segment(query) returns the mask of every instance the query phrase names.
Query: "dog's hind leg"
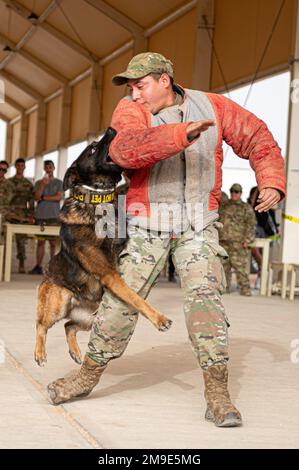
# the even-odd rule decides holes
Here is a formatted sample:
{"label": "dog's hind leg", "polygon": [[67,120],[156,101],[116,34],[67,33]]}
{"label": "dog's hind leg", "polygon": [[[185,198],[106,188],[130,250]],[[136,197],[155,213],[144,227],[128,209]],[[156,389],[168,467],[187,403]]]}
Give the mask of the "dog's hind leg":
{"label": "dog's hind leg", "polygon": [[35,360],[39,366],[43,366],[46,362],[46,337],[48,329],[52,327],[57,322],[66,316],[72,295],[71,292],[64,288],[56,285],[45,279],[39,287],[38,292],[38,303],[37,314],[36,335]]}
{"label": "dog's hind leg", "polygon": [[64,324],[67,341],[69,348],[69,353],[72,358],[76,363],[81,364],[82,362],[81,352],[78,344],[76,335],[80,331],[90,331],[94,320],[94,316],[98,309],[98,303],[88,303],[83,301],[81,302],[73,298],[71,302],[71,308],[68,314],[69,321]]}
{"label": "dog's hind leg", "polygon": [[78,344],[76,336],[78,331],[82,329],[79,324],[74,322],[71,320],[64,325],[65,329],[66,337],[69,348],[69,353],[72,359],[78,364],[82,364],[82,358],[80,349]]}
{"label": "dog's hind leg", "polygon": [[88,331],[91,329],[92,323],[92,321],[89,326],[85,326],[81,324],[79,324],[71,320],[64,325],[65,326],[65,330],[67,341],[69,348],[69,353],[71,357],[76,363],[81,364],[82,364],[82,358],[80,349],[78,344],[76,334],[77,336],[78,331]]}

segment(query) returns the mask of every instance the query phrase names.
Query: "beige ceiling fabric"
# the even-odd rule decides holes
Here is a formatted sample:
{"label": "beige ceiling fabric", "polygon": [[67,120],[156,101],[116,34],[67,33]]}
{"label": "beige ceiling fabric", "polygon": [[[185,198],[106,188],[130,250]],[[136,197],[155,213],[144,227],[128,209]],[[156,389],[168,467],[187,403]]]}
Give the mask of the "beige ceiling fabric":
{"label": "beige ceiling fabric", "polygon": [[[136,54],[150,51],[160,53],[171,59],[175,67],[175,80],[188,88],[194,84],[195,64],[197,60],[196,41],[199,28],[204,28],[203,18],[197,15],[202,4],[199,0],[152,0],[147,3],[133,0],[0,0],[0,79],[4,82],[7,101],[0,104],[0,117],[13,124],[21,119],[22,113],[28,115],[37,112],[39,118],[33,120],[27,137],[31,155],[51,150],[61,142],[69,144],[88,138],[89,133],[102,132],[109,124],[113,110],[119,100],[125,93],[125,87],[111,87],[111,78],[121,70],[125,71],[129,61]],[[258,0],[213,0],[207,0],[205,4],[214,6],[214,22],[213,26],[214,50],[212,58],[210,90],[220,89],[245,78],[254,76],[261,54],[270,34],[281,0],[264,1]],[[296,0],[286,0],[277,25],[261,67],[261,74],[286,65],[291,54]],[[43,119],[46,123],[44,135],[34,149],[33,133],[38,133]],[[47,104],[52,100],[58,100],[51,106]],[[15,143],[12,147],[16,151],[18,147]],[[53,119],[56,113],[59,119]],[[63,126],[63,121],[70,123]]]}

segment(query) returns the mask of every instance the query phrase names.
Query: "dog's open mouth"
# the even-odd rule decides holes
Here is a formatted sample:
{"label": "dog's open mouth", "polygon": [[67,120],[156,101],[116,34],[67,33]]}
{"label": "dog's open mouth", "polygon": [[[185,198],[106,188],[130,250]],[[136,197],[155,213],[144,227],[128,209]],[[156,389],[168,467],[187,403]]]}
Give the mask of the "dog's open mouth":
{"label": "dog's open mouth", "polygon": [[117,172],[117,173],[121,173],[123,170],[122,168],[113,161],[109,155],[108,153],[103,159],[102,162],[102,169],[105,169],[106,171],[110,171],[114,173]]}
{"label": "dog's open mouth", "polygon": [[105,163],[110,164],[114,164],[114,163],[109,155],[109,153],[106,159]]}

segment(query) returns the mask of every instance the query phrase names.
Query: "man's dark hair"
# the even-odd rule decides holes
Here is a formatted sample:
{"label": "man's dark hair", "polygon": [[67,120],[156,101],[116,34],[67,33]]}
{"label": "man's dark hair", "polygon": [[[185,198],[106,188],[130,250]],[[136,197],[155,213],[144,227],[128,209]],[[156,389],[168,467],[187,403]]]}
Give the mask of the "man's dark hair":
{"label": "man's dark hair", "polygon": [[[160,78],[162,74],[163,73],[167,73],[167,72],[158,73],[158,72],[156,73],[154,72],[149,74],[154,80],[158,81]],[[169,76],[171,87],[173,87],[174,83],[174,78]]]}
{"label": "man's dark hair", "polygon": [[4,160],[0,161],[1,166],[2,165],[5,164],[7,168],[9,168],[9,164]]}
{"label": "man's dark hair", "polygon": [[25,159],[21,158],[18,158],[17,160],[16,158],[15,165],[18,163],[24,163],[25,165],[25,162],[26,164]]}
{"label": "man's dark hair", "polygon": [[51,160],[45,160],[44,162],[44,166],[51,164],[55,167],[54,162]]}

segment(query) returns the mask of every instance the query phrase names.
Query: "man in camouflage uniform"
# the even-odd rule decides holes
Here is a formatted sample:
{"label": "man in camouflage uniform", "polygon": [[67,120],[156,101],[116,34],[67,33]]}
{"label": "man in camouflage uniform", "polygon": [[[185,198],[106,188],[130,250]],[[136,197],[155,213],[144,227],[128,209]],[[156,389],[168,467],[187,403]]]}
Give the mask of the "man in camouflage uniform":
{"label": "man in camouflage uniform", "polygon": [[[208,94],[195,90],[185,90],[174,83],[172,63],[160,54],[147,52],[133,57],[126,71],[112,78],[114,85],[127,84],[131,93],[120,101],[113,114],[111,125],[117,132],[108,152],[115,163],[130,171],[130,186],[126,196],[129,240],[119,259],[119,273],[128,285],[145,298],[154,284],[170,252],[180,277],[184,296],[184,312],[189,336],[193,350],[203,371],[207,404],[206,419],[221,427],[238,426],[242,423],[241,415],[231,401],[228,389],[228,355],[227,318],[221,300],[226,284],[221,258],[228,256],[218,241],[218,206],[221,196],[222,139],[228,141],[242,158],[250,158],[262,190],[258,210],[268,210],[284,195],[285,181],[281,154],[266,126],[253,115],[222,95]],[[134,331],[139,314],[115,297],[111,292],[105,289],[102,301],[93,325],[87,352],[80,370],[75,374],[55,381],[48,386],[49,398],[55,405],[76,397],[88,395],[96,385],[108,363],[123,354]],[[166,221],[162,214],[162,203],[171,204],[170,212],[166,211]]]}
{"label": "man in camouflage uniform", "polygon": [[225,270],[227,285],[227,291],[230,292],[231,280],[231,272],[232,268],[236,272],[237,280],[241,295],[250,296],[251,294],[249,276],[250,250],[249,245],[254,241],[255,235],[256,219],[255,214],[251,206],[241,200],[242,188],[240,184],[233,184],[230,190],[231,198],[219,207],[219,211],[220,221],[223,225],[219,233],[221,247],[222,246],[230,256],[222,262]]}
{"label": "man in camouflage uniform", "polygon": [[[33,184],[28,179],[24,177],[25,165],[25,161],[22,157],[15,161],[16,174],[8,180],[13,184],[15,191],[15,195],[11,201],[9,219],[11,223],[33,223],[34,203]],[[18,269],[19,273],[25,273],[25,268],[24,264],[26,257],[26,252],[25,247],[27,240],[27,236],[22,234],[16,234],[17,256],[19,263],[19,267]]]}
{"label": "man in camouflage uniform", "polygon": [[[5,178],[5,174],[6,174],[9,166],[6,161],[0,161],[0,212],[2,224],[7,221],[7,216],[10,211],[10,203],[13,198],[15,193],[14,188],[11,182]],[[2,238],[2,233],[0,233],[0,237]],[[2,231],[3,233],[3,228]]]}

